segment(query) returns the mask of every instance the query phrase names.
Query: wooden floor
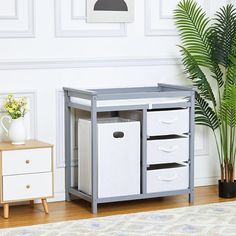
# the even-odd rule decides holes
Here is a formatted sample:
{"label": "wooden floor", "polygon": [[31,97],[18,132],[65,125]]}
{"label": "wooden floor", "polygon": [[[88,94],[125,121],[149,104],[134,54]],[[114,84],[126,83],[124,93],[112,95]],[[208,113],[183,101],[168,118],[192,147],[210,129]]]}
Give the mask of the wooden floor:
{"label": "wooden floor", "polygon": [[[99,205],[98,210],[99,210],[97,215],[92,215],[90,212],[90,204],[82,200],[78,200],[70,202],[63,202],[49,203],[49,214],[45,215],[41,204],[36,204],[34,208],[30,208],[30,205],[20,206],[14,206],[10,207],[10,218],[6,219],[0,218],[0,228],[31,225],[36,224],[41,224],[61,221],[74,220],[96,217],[112,215],[117,214],[132,213],[146,211],[150,211],[162,209],[167,209],[181,207],[185,206],[189,206],[188,199],[189,198],[185,195],[182,196],[170,197],[147,200],[142,200],[125,202],[113,203]],[[204,204],[221,202],[228,201],[232,201],[232,199],[227,200],[218,198],[217,187],[215,186],[210,186],[208,187],[200,187],[195,189],[195,201],[194,205],[199,205]],[[3,214],[2,209],[0,211],[1,216]]]}

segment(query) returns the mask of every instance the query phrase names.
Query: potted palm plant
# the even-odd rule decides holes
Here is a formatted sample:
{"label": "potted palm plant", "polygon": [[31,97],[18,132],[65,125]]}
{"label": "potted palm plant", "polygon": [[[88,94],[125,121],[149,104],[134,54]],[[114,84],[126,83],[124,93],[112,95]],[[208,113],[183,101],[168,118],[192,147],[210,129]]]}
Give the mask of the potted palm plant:
{"label": "potted palm plant", "polygon": [[219,197],[236,197],[235,165],[236,151],[236,10],[233,4],[229,4],[219,10],[213,19],[209,19],[203,9],[193,0],[183,0],[178,5],[174,12],[175,22],[180,35],[182,44],[180,48],[182,59],[187,76],[196,87],[196,116],[195,121],[197,125],[207,126],[212,130],[216,144],[219,159],[221,174],[221,178],[219,181]]}

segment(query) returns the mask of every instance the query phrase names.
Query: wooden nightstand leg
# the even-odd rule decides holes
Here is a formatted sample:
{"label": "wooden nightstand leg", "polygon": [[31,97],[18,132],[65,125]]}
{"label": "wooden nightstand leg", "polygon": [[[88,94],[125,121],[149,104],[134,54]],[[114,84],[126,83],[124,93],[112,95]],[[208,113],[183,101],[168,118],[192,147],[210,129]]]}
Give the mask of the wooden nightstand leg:
{"label": "wooden nightstand leg", "polygon": [[9,218],[9,204],[8,203],[4,203],[3,208],[4,214],[4,218],[7,219]]}
{"label": "wooden nightstand leg", "polygon": [[48,214],[49,213],[48,208],[47,202],[46,198],[42,198],[44,199],[41,199],[44,209],[45,213]]}
{"label": "wooden nightstand leg", "polygon": [[29,203],[30,201],[30,207],[33,208],[34,206],[34,200],[30,200]]}

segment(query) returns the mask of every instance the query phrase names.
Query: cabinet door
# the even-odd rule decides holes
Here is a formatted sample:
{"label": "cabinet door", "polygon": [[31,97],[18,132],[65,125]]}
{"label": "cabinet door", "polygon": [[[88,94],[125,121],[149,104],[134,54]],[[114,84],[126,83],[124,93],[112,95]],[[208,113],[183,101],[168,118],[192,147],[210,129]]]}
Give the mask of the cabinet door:
{"label": "cabinet door", "polygon": [[114,123],[98,124],[98,196],[101,198],[130,195],[136,194],[140,194],[140,122],[125,122],[123,123]]}

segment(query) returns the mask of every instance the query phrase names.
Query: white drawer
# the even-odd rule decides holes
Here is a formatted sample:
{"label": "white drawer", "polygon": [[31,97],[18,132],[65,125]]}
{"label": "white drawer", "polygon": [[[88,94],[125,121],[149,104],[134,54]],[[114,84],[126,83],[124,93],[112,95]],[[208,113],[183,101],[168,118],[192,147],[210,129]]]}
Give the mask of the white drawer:
{"label": "white drawer", "polygon": [[31,173],[48,172],[52,170],[52,161],[51,148],[41,148],[37,149],[18,150],[8,151],[3,151],[2,154],[2,167],[3,175],[7,175],[22,174]]}
{"label": "white drawer", "polygon": [[147,136],[164,135],[177,134],[181,134],[189,132],[189,109],[180,109],[178,110],[157,111],[149,111],[147,114]]}
{"label": "white drawer", "polygon": [[189,167],[187,166],[181,166],[183,167],[169,168],[165,169],[149,170],[147,172],[147,193],[162,192],[167,191],[180,190],[187,189],[189,186],[189,177],[188,175],[189,171]]}
{"label": "white drawer", "polygon": [[19,200],[32,199],[37,198],[50,197],[53,195],[52,188],[52,172],[47,172],[49,173],[32,174],[22,175],[8,176],[4,176],[3,179],[3,201],[10,201]]}
{"label": "white drawer", "polygon": [[189,158],[189,138],[187,137],[181,137],[177,138],[173,138],[156,140],[148,140],[147,143],[147,164],[151,165],[152,164],[170,163],[183,161],[187,161]]}

